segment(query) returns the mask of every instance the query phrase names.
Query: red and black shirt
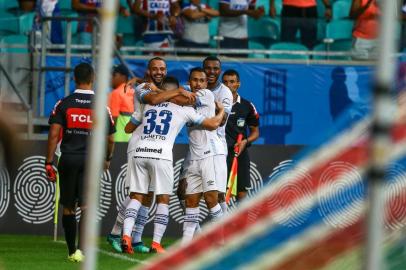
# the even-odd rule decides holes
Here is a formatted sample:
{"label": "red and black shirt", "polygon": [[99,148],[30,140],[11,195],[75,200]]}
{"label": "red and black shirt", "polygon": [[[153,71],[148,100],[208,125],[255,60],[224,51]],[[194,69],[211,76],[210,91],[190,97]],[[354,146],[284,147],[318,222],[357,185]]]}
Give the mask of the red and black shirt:
{"label": "red and black shirt", "polygon": [[[85,154],[87,150],[87,144],[88,138],[92,133],[92,108],[91,110],[94,94],[94,92],[90,90],[85,90],[77,89],[74,93],[57,102],[49,118],[49,124],[60,124],[63,128],[63,133],[61,145],[61,152],[68,154]],[[115,131],[114,121],[107,106],[106,112],[108,115],[108,135],[113,134]]]}
{"label": "red and black shirt", "polygon": [[243,134],[243,139],[247,138],[248,127],[255,126],[259,126],[259,115],[254,105],[250,102],[242,97],[238,96],[236,102],[234,103],[226,125],[226,138],[227,144],[229,148],[234,146],[237,140],[238,134]]}

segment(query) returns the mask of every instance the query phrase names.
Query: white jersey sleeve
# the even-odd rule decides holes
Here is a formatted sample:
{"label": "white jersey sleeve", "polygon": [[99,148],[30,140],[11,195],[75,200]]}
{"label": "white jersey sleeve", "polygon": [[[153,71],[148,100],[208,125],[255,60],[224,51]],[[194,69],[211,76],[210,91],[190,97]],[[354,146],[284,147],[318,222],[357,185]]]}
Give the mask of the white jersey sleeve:
{"label": "white jersey sleeve", "polygon": [[146,83],[143,83],[139,85],[135,88],[135,99],[139,102],[143,104],[145,104],[144,100],[144,96],[153,91],[148,87],[146,87]]}
{"label": "white jersey sleeve", "polygon": [[[225,112],[227,113],[227,118],[231,112],[232,106],[233,97],[231,92],[229,88],[223,84],[221,82],[213,91],[212,89],[214,96],[215,94],[215,100],[222,103],[224,107]],[[226,139],[225,135],[225,131],[226,123],[225,124],[217,129],[217,133],[221,140],[223,144],[223,149],[218,153],[221,154],[227,155],[228,152]]]}
{"label": "white jersey sleeve", "polygon": [[201,114],[197,112],[194,108],[190,107],[182,107],[182,113],[183,113],[187,123],[191,125],[199,125],[204,121],[205,117]]}
{"label": "white jersey sleeve", "polygon": [[228,87],[223,84],[222,84],[216,96],[216,101],[221,102],[224,107],[225,112],[230,115],[232,108],[233,103],[232,105],[233,98],[232,93]]}
{"label": "white jersey sleeve", "polygon": [[[215,155],[220,152],[223,153],[223,147],[222,142],[218,136],[216,131],[210,131],[202,129],[201,126],[188,126],[189,144],[189,154],[191,160],[198,160],[206,158]],[[214,102],[215,98],[213,93],[209,90],[205,89],[206,90],[200,90],[196,93],[199,100],[199,106],[196,107],[197,112],[208,118],[215,116],[215,104]]]}

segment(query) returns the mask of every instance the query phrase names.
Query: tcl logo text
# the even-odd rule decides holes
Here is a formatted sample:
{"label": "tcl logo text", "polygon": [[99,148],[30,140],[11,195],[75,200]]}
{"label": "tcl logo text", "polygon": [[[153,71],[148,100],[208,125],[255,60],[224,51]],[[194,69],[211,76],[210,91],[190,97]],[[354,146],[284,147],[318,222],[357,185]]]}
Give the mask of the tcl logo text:
{"label": "tcl logo text", "polygon": [[91,129],[92,127],[92,116],[91,118],[92,113],[91,109],[85,108],[69,108],[66,113],[67,127],[69,129]]}
{"label": "tcl logo text", "polygon": [[92,123],[92,121],[90,115],[84,115],[73,114],[69,115],[71,116],[73,122],[77,122],[78,121],[83,123],[87,122],[88,123]]}

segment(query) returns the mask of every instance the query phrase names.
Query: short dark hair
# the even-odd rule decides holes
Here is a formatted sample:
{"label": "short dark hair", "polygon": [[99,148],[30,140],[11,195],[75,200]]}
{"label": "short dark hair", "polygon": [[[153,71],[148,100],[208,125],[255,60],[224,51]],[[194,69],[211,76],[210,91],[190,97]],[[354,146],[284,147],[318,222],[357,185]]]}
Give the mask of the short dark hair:
{"label": "short dark hair", "polygon": [[237,81],[240,81],[240,77],[238,72],[237,71],[233,69],[228,69],[230,70],[227,70],[223,73],[222,78],[224,78],[224,76],[235,76],[237,77]]}
{"label": "short dark hair", "polygon": [[189,75],[189,79],[190,79],[192,74],[195,72],[201,72],[205,74],[205,72],[203,68],[199,67],[195,67],[191,69]]}
{"label": "short dark hair", "polygon": [[93,82],[94,78],[94,70],[92,66],[88,63],[83,63],[85,62],[78,64],[74,69],[74,74],[75,82],[78,84],[88,84]]}
{"label": "short dark hair", "polygon": [[158,57],[155,57],[151,58],[148,62],[148,67],[147,65],[148,69],[153,61],[162,61],[166,63],[164,59],[160,57],[156,56]]}
{"label": "short dark hair", "polygon": [[221,62],[219,58],[215,56],[211,55],[211,56],[206,57],[203,61],[202,63],[204,68],[206,62],[209,61],[218,61],[220,64],[221,66]]}
{"label": "short dark hair", "polygon": [[179,83],[178,79],[172,76],[168,76],[164,78],[162,82],[162,86],[164,86],[166,84],[174,84],[178,87],[176,88],[179,88]]}

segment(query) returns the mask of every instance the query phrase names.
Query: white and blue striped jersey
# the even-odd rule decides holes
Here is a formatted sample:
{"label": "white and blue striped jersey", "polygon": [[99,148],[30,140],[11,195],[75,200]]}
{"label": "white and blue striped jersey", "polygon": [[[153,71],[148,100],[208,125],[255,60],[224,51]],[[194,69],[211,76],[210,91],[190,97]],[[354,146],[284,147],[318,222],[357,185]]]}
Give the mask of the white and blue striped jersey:
{"label": "white and blue striped jersey", "polygon": [[[198,160],[202,159],[219,154],[219,149],[222,154],[221,150],[223,147],[222,142],[217,134],[217,131],[210,131],[202,129],[202,127],[198,126],[188,126],[189,148],[189,156],[190,160]],[[198,113],[202,114],[205,118],[210,118],[215,116],[215,99],[214,95],[210,90],[206,89],[202,89],[197,92],[198,101],[199,103],[196,109]]]}
{"label": "white and blue striped jersey", "polygon": [[[231,92],[229,88],[222,83],[218,82],[216,86],[212,89],[211,90],[215,97],[215,101],[222,103],[223,106],[226,114],[229,115],[231,112],[232,107],[233,103],[233,97]],[[227,155],[228,151],[227,146],[225,129],[226,127],[226,122],[225,124],[217,129],[217,133],[221,140],[223,145],[223,149],[219,149],[217,153]]]}
{"label": "white and blue striped jersey", "polygon": [[143,114],[140,126],[135,130],[133,135],[137,136],[138,138],[134,146],[135,150],[133,155],[136,157],[147,157],[168,160],[172,161],[173,157],[172,152],[175,139],[181,129],[186,123],[195,125],[199,125],[204,121],[205,117],[199,113],[193,108],[180,106],[170,102],[164,102],[157,105],[152,105],[146,104],[143,109]]}

